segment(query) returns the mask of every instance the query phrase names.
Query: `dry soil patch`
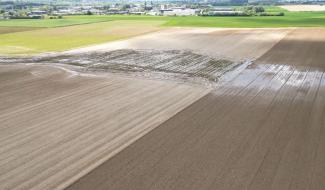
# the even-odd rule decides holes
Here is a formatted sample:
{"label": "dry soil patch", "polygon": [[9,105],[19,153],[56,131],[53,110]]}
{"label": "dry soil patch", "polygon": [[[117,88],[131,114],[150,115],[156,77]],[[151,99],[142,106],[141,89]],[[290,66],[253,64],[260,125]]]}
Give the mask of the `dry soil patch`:
{"label": "dry soil patch", "polygon": [[115,76],[98,78],[75,75],[62,69],[45,66],[25,66],[19,65],[5,66],[1,65],[0,70],[0,182],[1,189],[62,189],[117,153],[122,149],[198,99],[206,94],[208,90],[200,88],[168,82],[121,78]]}

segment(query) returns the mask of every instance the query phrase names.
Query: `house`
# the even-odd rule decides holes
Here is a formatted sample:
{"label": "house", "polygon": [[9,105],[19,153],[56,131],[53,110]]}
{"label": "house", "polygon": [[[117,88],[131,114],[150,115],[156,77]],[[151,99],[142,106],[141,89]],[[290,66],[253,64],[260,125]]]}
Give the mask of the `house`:
{"label": "house", "polygon": [[243,11],[210,11],[207,13],[201,14],[204,16],[241,16],[245,15]]}
{"label": "house", "polygon": [[129,14],[138,15],[145,15],[147,13],[143,11],[137,11],[135,12],[129,12]]}

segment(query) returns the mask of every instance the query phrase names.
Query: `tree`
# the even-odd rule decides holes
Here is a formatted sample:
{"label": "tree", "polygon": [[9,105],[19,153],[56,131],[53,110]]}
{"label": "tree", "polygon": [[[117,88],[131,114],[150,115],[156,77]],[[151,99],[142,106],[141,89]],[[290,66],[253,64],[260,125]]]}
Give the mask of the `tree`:
{"label": "tree", "polygon": [[254,6],[253,9],[255,13],[260,13],[265,11],[263,7],[261,6]]}
{"label": "tree", "polygon": [[89,9],[86,13],[86,15],[93,15],[93,14]]}
{"label": "tree", "polygon": [[250,15],[251,16],[256,15],[256,13],[261,13],[265,11],[263,7],[261,6],[248,6],[244,7],[244,12],[246,15]]}
{"label": "tree", "polygon": [[26,17],[27,15],[26,11],[25,11],[19,10],[21,11],[17,11],[17,15],[20,17]]}
{"label": "tree", "polygon": [[122,6],[122,10],[126,10],[131,8],[130,4],[125,4]]}

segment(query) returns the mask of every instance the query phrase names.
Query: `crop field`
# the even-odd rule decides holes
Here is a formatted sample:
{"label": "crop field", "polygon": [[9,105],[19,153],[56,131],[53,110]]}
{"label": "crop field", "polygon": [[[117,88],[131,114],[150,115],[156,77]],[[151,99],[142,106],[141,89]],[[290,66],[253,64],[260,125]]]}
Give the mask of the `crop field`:
{"label": "crop field", "polygon": [[2,34],[11,33],[20,32],[34,30],[40,29],[36,27],[1,27],[0,25],[0,35]]}
{"label": "crop field", "polygon": [[[209,190],[214,189],[227,190],[300,189],[323,190],[325,173],[325,64],[325,28],[224,29],[218,28],[188,28],[170,28],[132,38],[45,56],[9,57],[0,59],[0,184],[3,189],[115,190]],[[206,77],[219,75],[224,68],[223,81],[215,81],[216,86],[193,85],[186,80],[176,81],[148,76],[149,71],[182,74],[190,78],[200,75]],[[249,64],[242,64],[232,60],[250,60]],[[233,59],[225,60],[217,57],[228,57]],[[233,63],[239,64],[229,70]]]}
{"label": "crop field", "polygon": [[275,17],[270,17],[272,16],[266,17],[259,16],[253,17],[186,17],[172,18],[167,22],[166,22],[165,26],[172,26],[195,27],[217,27],[240,28],[267,28],[290,27],[321,27],[325,26],[325,13],[304,13],[300,14],[294,13],[285,13],[286,15],[282,17],[281,16]]}
{"label": "crop field", "polygon": [[293,29],[228,29],[206,28],[168,28],[160,31],[139,36],[130,39],[126,39],[82,48],[78,48],[68,51],[45,56],[23,57],[18,58],[12,57],[4,58],[0,59],[0,63],[12,63],[16,62],[25,63],[40,63],[52,65],[58,64],[78,66],[77,71],[94,72],[115,73],[146,77],[158,79],[167,79],[185,81],[198,84],[214,85],[224,73],[232,70],[238,66],[254,60],[266,52]]}
{"label": "crop field", "polygon": [[32,31],[4,34],[0,35],[0,54],[7,54],[11,55],[22,54],[33,54],[45,52],[60,51],[67,50],[72,48],[121,39],[146,33],[159,30],[159,26],[163,23],[159,21],[109,21],[111,22],[96,23],[72,26],[65,27],[47,28]]}
{"label": "crop field", "polygon": [[[164,51],[160,50],[142,50],[120,49],[119,50],[104,52],[96,52],[44,57],[37,59],[20,59],[19,62],[24,63],[40,63],[52,65],[58,64],[78,66],[78,71],[92,72],[117,73],[138,76],[146,76],[157,79],[166,79],[186,81],[190,80],[194,83],[199,84],[213,85],[213,82],[217,81],[222,74],[232,69],[242,62],[234,62],[223,59],[217,59],[204,55],[196,54],[191,51],[169,50]],[[13,62],[12,58],[7,58],[7,62]],[[18,61],[15,57],[13,61]]]}
{"label": "crop field", "polygon": [[[220,59],[230,60],[236,62],[241,62],[247,60],[253,60],[265,53],[276,43],[283,38],[286,34],[292,30],[291,28],[259,29],[236,29],[214,28],[191,28],[188,27],[184,28],[170,28],[129,39],[82,48],[77,48],[65,53],[79,54],[96,51],[105,53],[110,50],[128,49],[141,50],[159,50],[163,51],[168,50],[190,50],[199,54],[206,55]],[[215,43],[211,43],[212,40]]]}
{"label": "crop field", "polygon": [[149,16],[138,16],[134,15],[120,16],[116,15],[110,16],[68,16],[63,19],[27,20],[18,20],[0,21],[0,26],[17,26],[40,27],[54,27],[74,25],[115,20],[150,21],[165,21],[164,26],[181,26],[220,27],[246,28],[289,27],[316,27],[325,26],[324,22],[325,18],[324,12],[304,12],[300,13],[287,11],[279,8],[270,7],[268,10],[271,12],[274,11],[285,12],[285,16],[277,16],[271,17],[261,16],[249,17],[245,16],[229,17],[202,17],[198,16],[178,17]]}
{"label": "crop field", "polygon": [[186,17],[173,17],[164,25],[169,26],[183,26],[212,27],[219,27],[242,28],[267,28],[290,27],[325,27],[325,12],[291,12],[284,9],[280,7],[272,6],[268,6],[264,8],[266,12],[283,12],[286,14],[283,16],[259,16],[249,17],[245,16],[229,17],[192,17],[194,18]]}
{"label": "crop field", "polygon": [[[325,132],[324,128],[325,88],[325,68],[324,61],[325,29],[294,29],[250,65],[243,70],[232,80],[216,89],[159,126],[83,177],[67,188],[67,190],[103,190],[107,189],[118,190],[148,190],[152,189],[165,190],[209,190],[213,189],[228,190],[248,189],[253,190],[273,189],[277,190],[288,189],[293,190],[300,189],[323,190],[325,185],[324,179],[325,175]],[[204,34],[197,32],[197,36],[203,39]],[[217,42],[210,39],[210,43]],[[234,51],[239,47],[234,47]]]}
{"label": "crop field", "polygon": [[[62,19],[45,19],[39,20],[35,19],[19,20],[21,19],[13,20],[4,20],[0,21],[0,26],[17,26],[40,27],[58,27],[91,23],[102,22],[116,20],[151,21],[165,21],[164,26],[182,26],[221,27],[246,28],[275,27],[316,27],[325,26],[325,16],[324,12],[291,12],[283,8],[275,6],[266,6],[265,8],[266,12],[284,12],[286,16],[269,16],[271,17],[264,16],[246,17],[248,16],[226,17],[219,16],[213,17],[190,16],[184,17],[180,17],[148,16],[126,15],[94,15],[88,16],[84,15],[78,16],[66,16]],[[239,9],[242,7],[233,7]],[[301,5],[296,7],[302,7]],[[316,6],[319,7],[323,6]]]}
{"label": "crop field", "polygon": [[[44,66],[6,66],[0,65],[0,131],[0,181],[1,189],[60,189],[72,182],[75,177],[80,176],[87,170],[91,170],[123,148],[148,132],[207,93],[207,89],[160,81],[130,79],[112,76],[107,78],[87,77],[76,76],[62,69]],[[50,134],[46,137],[42,135]]]}
{"label": "crop field", "polygon": [[284,190],[324,190],[325,184],[325,34],[325,12],[291,12],[279,7],[266,7],[266,12],[284,12],[286,16],[177,17],[117,15],[105,16],[66,16],[62,19],[24,20],[0,20],[0,189],[21,190],[29,189],[34,190],[153,190]]}
{"label": "crop field", "polygon": [[4,20],[0,20],[0,26],[15,27],[13,26],[30,27],[60,27],[74,25],[86,24],[99,22],[108,21],[111,19],[103,17],[98,17],[94,18],[91,16],[83,16],[82,18],[74,17],[66,17],[63,19],[20,19]]}
{"label": "crop field", "polygon": [[291,27],[320,27],[325,26],[325,16],[324,12],[290,12],[279,7],[270,6],[265,8],[267,12],[285,12],[285,16],[262,16],[214,17],[203,17],[199,16],[177,17],[149,16],[123,15],[116,15],[66,16],[62,19],[31,19],[23,20],[19,19],[15,20],[0,20],[0,54],[5,55],[28,55],[49,52],[63,51],[75,48],[122,39],[171,27],[208,27],[231,28],[268,28]]}

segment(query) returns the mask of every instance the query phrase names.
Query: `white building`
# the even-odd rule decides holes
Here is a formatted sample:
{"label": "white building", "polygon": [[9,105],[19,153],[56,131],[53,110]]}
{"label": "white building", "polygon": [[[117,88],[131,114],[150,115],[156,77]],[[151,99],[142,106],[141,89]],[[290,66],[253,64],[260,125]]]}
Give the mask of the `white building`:
{"label": "white building", "polygon": [[164,10],[168,9],[168,5],[166,4],[162,4],[161,6],[160,4],[160,9],[163,10]]}
{"label": "white building", "polygon": [[178,8],[170,8],[172,9],[161,10],[162,15],[167,16],[193,16],[197,15],[198,11],[199,10],[194,9]]}
{"label": "white building", "polygon": [[147,11],[147,15],[156,16],[160,15],[159,11],[155,10],[152,10],[148,12]]}

